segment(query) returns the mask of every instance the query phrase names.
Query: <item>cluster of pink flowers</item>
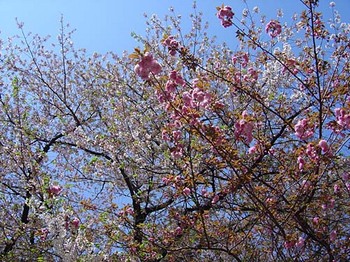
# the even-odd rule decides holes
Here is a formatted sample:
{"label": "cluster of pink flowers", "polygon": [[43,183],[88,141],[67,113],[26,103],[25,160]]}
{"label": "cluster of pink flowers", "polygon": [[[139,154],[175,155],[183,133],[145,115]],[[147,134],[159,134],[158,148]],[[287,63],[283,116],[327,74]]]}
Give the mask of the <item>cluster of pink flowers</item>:
{"label": "cluster of pink flowers", "polygon": [[249,121],[247,120],[248,116],[248,112],[244,111],[242,113],[242,119],[239,121],[235,123],[235,130],[234,135],[235,133],[235,138],[238,139],[241,137],[244,137],[247,143],[250,143],[253,139],[252,133],[254,125]]}
{"label": "cluster of pink flowers", "polygon": [[192,108],[201,107],[206,108],[210,103],[211,95],[199,88],[195,88],[188,92],[189,91],[187,91],[183,93],[183,101],[185,106],[188,107]]}
{"label": "cluster of pink flowers", "polygon": [[61,193],[62,189],[59,185],[52,185],[48,190],[49,195],[53,196],[57,196]]}
{"label": "cluster of pink flowers", "polygon": [[331,242],[335,242],[337,238],[337,231],[336,230],[332,230],[329,237]]}
{"label": "cluster of pink flowers", "polygon": [[306,163],[303,157],[302,156],[298,156],[297,161],[299,170],[302,171],[304,170],[305,163]]}
{"label": "cluster of pink flowers", "polygon": [[282,32],[282,28],[279,22],[275,20],[271,20],[266,26],[265,29],[266,33],[268,33],[272,38],[276,37]]}
{"label": "cluster of pink flowers", "polygon": [[148,52],[142,57],[142,58],[140,62],[135,66],[134,70],[136,74],[144,80],[148,80],[150,78],[150,74],[152,74],[156,75],[160,73],[162,69],[160,65],[153,57],[153,55]]}
{"label": "cluster of pink flowers", "polygon": [[298,62],[294,59],[287,59],[284,63],[283,70],[282,68],[282,73],[285,73],[286,71],[293,72],[291,73],[296,74],[300,71],[297,68]]}
{"label": "cluster of pink flowers", "polygon": [[336,108],[335,110],[335,114],[337,121],[337,122],[341,127],[345,129],[349,129],[350,127],[350,116],[349,112],[348,115],[344,109]]}
{"label": "cluster of pink flowers", "polygon": [[317,162],[319,159],[319,157],[316,149],[314,145],[310,144],[308,144],[305,151],[306,154],[309,158],[310,159],[314,162]]}
{"label": "cluster of pink flowers", "polygon": [[330,148],[329,147],[328,142],[325,140],[323,139],[319,141],[319,144],[318,144],[321,149],[323,153],[328,153]]}
{"label": "cluster of pink flowers", "polygon": [[303,248],[305,244],[305,239],[303,237],[299,237],[298,241],[293,240],[291,241],[285,241],[284,246],[286,249],[290,249],[294,247],[297,248]]}
{"label": "cluster of pink flowers", "polygon": [[217,16],[221,21],[222,26],[227,27],[229,27],[233,25],[232,19],[234,15],[233,11],[232,13],[232,8],[228,6],[224,6],[219,8],[218,7],[218,11]]}
{"label": "cluster of pink flowers", "polygon": [[183,146],[182,144],[178,144],[173,148],[171,150],[171,154],[172,158],[177,159],[181,158],[183,155]]}
{"label": "cluster of pink flowers", "polygon": [[72,221],[71,222],[72,226],[76,229],[79,227],[80,221],[79,219],[75,217],[75,219],[74,217]]}
{"label": "cluster of pink flowers", "polygon": [[186,186],[183,190],[183,194],[186,196],[189,196],[191,193],[191,189],[187,187]]}
{"label": "cluster of pink flowers", "polygon": [[243,68],[247,67],[249,60],[248,54],[246,52],[243,52],[235,54],[232,58],[232,63],[235,64],[239,63]]}
{"label": "cluster of pink flowers", "polygon": [[46,228],[42,228],[40,231],[40,237],[41,241],[45,241],[46,240],[49,233],[49,230]]}
{"label": "cluster of pink flowers", "polygon": [[301,119],[303,120],[299,120],[297,124],[296,124],[294,128],[295,130],[295,134],[297,137],[301,139],[305,139],[309,138],[314,135],[314,125],[311,125],[308,119]]}
{"label": "cluster of pink flowers", "polygon": [[75,230],[78,229],[80,222],[80,220],[76,217],[75,217],[71,220],[67,215],[65,218],[65,226],[66,230],[70,230],[68,229],[71,228]]}
{"label": "cluster of pink flowers", "polygon": [[243,77],[244,81],[251,83],[255,83],[258,79],[259,76],[258,71],[254,70],[256,69],[249,67],[251,68],[248,68],[247,72]]}
{"label": "cluster of pink flowers", "polygon": [[166,83],[165,88],[165,90],[157,90],[156,93],[158,99],[161,103],[168,102],[172,101],[175,97],[176,94],[175,93],[177,86],[184,86],[187,84],[186,83],[182,77],[177,71],[173,70],[174,71],[171,71],[169,75],[169,79]]}
{"label": "cluster of pink flowers", "polygon": [[333,198],[329,198],[327,202],[322,204],[321,207],[323,210],[332,209],[334,208],[335,204],[335,199]]}
{"label": "cluster of pink flowers", "polygon": [[[300,171],[303,171],[306,163],[304,156],[305,156],[312,160],[310,161],[316,162],[319,160],[319,156],[316,148],[314,145],[309,143],[306,148],[306,150],[302,153],[303,154],[298,156],[297,161],[298,167]],[[327,141],[323,139],[321,139],[318,144],[318,146],[324,154],[330,154],[330,147]]]}
{"label": "cluster of pink flowers", "polygon": [[181,46],[177,40],[176,40],[174,36],[169,36],[163,41],[163,45],[167,47],[168,47],[168,51],[171,56],[175,56],[177,52]]}

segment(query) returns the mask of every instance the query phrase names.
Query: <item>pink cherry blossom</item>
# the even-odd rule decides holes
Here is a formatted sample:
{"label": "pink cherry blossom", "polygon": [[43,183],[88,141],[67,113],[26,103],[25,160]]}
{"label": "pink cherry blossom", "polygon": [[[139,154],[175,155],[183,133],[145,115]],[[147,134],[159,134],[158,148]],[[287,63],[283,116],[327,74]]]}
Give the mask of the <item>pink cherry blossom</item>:
{"label": "pink cherry blossom", "polygon": [[297,248],[301,248],[304,247],[305,243],[305,239],[303,237],[299,237],[299,238],[295,245]]}
{"label": "pink cherry blossom", "polygon": [[166,177],[164,177],[163,176],[162,181],[165,185],[169,185],[171,181],[172,180]]}
{"label": "pink cherry blossom", "polygon": [[163,41],[163,45],[167,47],[168,47],[168,52],[171,56],[175,56],[177,51],[181,48],[180,44],[179,43],[175,38],[174,36],[169,36]]}
{"label": "pink cherry blossom", "polygon": [[191,192],[191,189],[187,187],[186,186],[183,190],[183,194],[186,196],[189,196]]}
{"label": "pink cherry blossom", "polygon": [[61,193],[62,189],[59,185],[54,185],[50,187],[48,191],[49,193],[50,194],[56,196],[57,196]]}
{"label": "pink cherry blossom", "polygon": [[42,228],[40,231],[40,237],[41,241],[47,240],[46,239],[49,233],[49,230],[46,228]]}
{"label": "pink cherry blossom", "polygon": [[220,199],[219,195],[217,193],[213,198],[211,202],[213,204],[217,203]]}
{"label": "pink cherry blossom", "polygon": [[296,124],[294,128],[296,136],[301,139],[305,139],[309,138],[314,135],[314,126],[310,124],[309,120],[307,119],[301,119],[303,120],[299,120],[297,124]]}
{"label": "pink cherry blossom", "polygon": [[337,184],[335,184],[333,188],[334,188],[334,192],[335,194],[339,194],[340,192],[340,186]]}
{"label": "pink cherry blossom", "polygon": [[245,51],[244,53],[238,53],[232,57],[232,60],[233,64],[237,64],[238,62],[243,68],[247,67],[249,59],[248,55]]}
{"label": "pink cherry blossom", "polygon": [[323,153],[327,153],[329,150],[329,146],[327,142],[327,141],[322,139],[322,140],[319,141],[319,144],[318,144],[320,148],[321,148]]}
{"label": "pink cherry blossom", "polygon": [[252,146],[248,149],[248,153],[250,154],[254,154],[258,152],[258,144],[256,144]]}
{"label": "pink cherry blossom", "polygon": [[73,227],[77,229],[80,223],[80,220],[79,219],[75,217],[71,222],[71,223],[73,226]]}
{"label": "pink cherry blossom", "polygon": [[181,75],[176,71],[174,70],[169,73],[169,78],[174,81],[177,85],[184,86],[185,86],[186,83],[185,82]]}
{"label": "pink cherry blossom", "polygon": [[195,88],[192,90],[183,92],[182,97],[183,101],[185,106],[191,108],[199,108],[197,107],[207,108],[209,105],[211,101],[211,95],[208,93],[199,88]]}
{"label": "pink cherry blossom", "polygon": [[319,157],[316,150],[315,146],[311,145],[313,144],[308,144],[306,149],[305,152],[307,155],[313,162],[317,162],[319,159]]}
{"label": "pink cherry blossom", "polygon": [[180,140],[182,135],[182,132],[180,130],[176,130],[172,132],[173,138],[175,142]]}
{"label": "pink cherry blossom", "polygon": [[151,73],[155,75],[159,74],[160,73],[162,69],[160,65],[153,57],[153,55],[148,52],[142,57],[142,58],[140,62],[136,65],[134,69],[135,73],[139,76],[144,80],[148,80],[150,76]]}
{"label": "pink cherry blossom", "polygon": [[235,138],[238,139],[241,137],[244,137],[247,143],[250,143],[253,139],[252,133],[254,125],[249,121],[247,120],[248,114],[246,111],[243,111],[242,115],[242,119],[235,123],[235,130],[234,135],[235,133]]}
{"label": "pink cherry blossom", "polygon": [[284,243],[284,247],[287,249],[289,249],[293,247],[294,247],[295,243],[295,241],[285,241]]}
{"label": "pink cherry blossom", "polygon": [[336,240],[337,236],[337,232],[338,231],[334,230],[332,231],[331,232],[329,238],[331,242],[334,242]]}
{"label": "pink cherry blossom", "polygon": [[234,15],[233,11],[232,13],[232,8],[229,6],[225,6],[220,8],[217,14],[217,16],[221,21],[222,26],[227,27],[229,27],[233,25],[232,19]]}
{"label": "pink cherry blossom", "polygon": [[282,32],[282,28],[279,22],[275,20],[271,20],[266,26],[265,29],[266,33],[268,33],[272,38],[276,37]]}
{"label": "pink cherry blossom", "polygon": [[337,122],[341,127],[345,129],[349,129],[350,127],[350,114],[345,111],[346,110],[339,108],[337,108],[334,110],[337,121]]}
{"label": "pink cherry blossom", "polygon": [[303,157],[302,156],[298,156],[297,161],[299,170],[302,171],[306,162],[305,161]]}
{"label": "pink cherry blossom", "polygon": [[178,235],[182,235],[183,231],[183,229],[179,226],[175,229],[175,233],[174,231],[175,235],[180,236]]}

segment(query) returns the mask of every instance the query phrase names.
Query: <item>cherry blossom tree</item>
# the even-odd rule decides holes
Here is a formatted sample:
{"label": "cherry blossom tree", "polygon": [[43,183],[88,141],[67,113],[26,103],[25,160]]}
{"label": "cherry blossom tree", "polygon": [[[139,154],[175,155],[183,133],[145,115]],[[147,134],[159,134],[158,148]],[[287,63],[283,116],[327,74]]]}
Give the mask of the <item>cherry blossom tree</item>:
{"label": "cherry blossom tree", "polygon": [[26,33],[20,24],[21,36],[1,42],[0,86],[1,216],[0,257],[5,261],[21,260],[56,261],[311,261],[319,260],[342,261],[350,260],[349,207],[350,186],[349,155],[350,104],[349,91],[349,42],[350,24],[342,21],[334,3],[329,3],[333,17],[323,17],[317,0],[300,0],[303,11],[294,15],[291,21],[285,19],[281,10],[272,21],[260,14],[259,8],[236,10],[231,6],[223,5],[216,8],[217,21],[228,34],[227,43],[218,43],[207,32],[207,25],[196,8],[190,18],[192,26],[188,33],[182,29],[180,17],[172,13],[163,20],[154,15],[147,20],[147,36],[134,35],[141,45],[132,53],[119,56],[113,53],[88,55],[85,50],[75,50],[72,41],[72,32],[63,24],[57,41]]}

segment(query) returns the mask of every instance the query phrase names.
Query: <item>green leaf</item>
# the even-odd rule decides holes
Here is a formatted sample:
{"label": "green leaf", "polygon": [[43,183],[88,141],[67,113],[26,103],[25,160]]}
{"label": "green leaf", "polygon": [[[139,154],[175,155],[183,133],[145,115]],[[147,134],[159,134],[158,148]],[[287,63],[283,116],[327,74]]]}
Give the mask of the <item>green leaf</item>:
{"label": "green leaf", "polygon": [[15,78],[12,81],[12,86],[13,90],[12,95],[14,98],[17,98],[19,93],[19,88],[20,90],[18,83],[19,81],[17,77],[13,77]]}

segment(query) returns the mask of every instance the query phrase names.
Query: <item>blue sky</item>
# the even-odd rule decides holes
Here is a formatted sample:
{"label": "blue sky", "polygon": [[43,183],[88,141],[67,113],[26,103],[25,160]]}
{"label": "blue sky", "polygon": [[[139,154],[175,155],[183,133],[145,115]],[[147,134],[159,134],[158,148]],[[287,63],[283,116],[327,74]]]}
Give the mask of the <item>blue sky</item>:
{"label": "blue sky", "polygon": [[[113,51],[119,53],[126,49],[131,50],[137,45],[130,35],[132,31],[143,34],[145,30],[145,20],[142,13],[157,14],[162,17],[167,13],[170,6],[175,8],[176,13],[181,14],[185,22],[191,10],[193,0],[0,0],[0,37],[3,39],[9,36],[19,33],[15,21],[16,17],[23,22],[25,31],[46,35],[57,36],[60,26],[59,22],[62,14],[64,16],[64,20],[77,30],[73,38],[77,48],[86,48],[90,52],[100,52]],[[203,11],[205,20],[209,20],[212,34],[218,35],[221,39],[225,38],[229,41],[227,35],[229,31],[222,28],[215,16],[215,7],[224,3],[232,6],[236,14],[240,14],[245,6],[241,0],[232,1],[212,0],[197,0],[198,10]],[[299,0],[247,0],[250,8],[258,5],[263,13],[269,18],[274,17],[278,8],[282,8],[285,12],[285,17],[288,18],[301,6]],[[343,19],[350,16],[350,0],[337,0],[336,5],[337,9],[341,11]],[[329,0],[320,0],[323,11],[329,12]]]}

